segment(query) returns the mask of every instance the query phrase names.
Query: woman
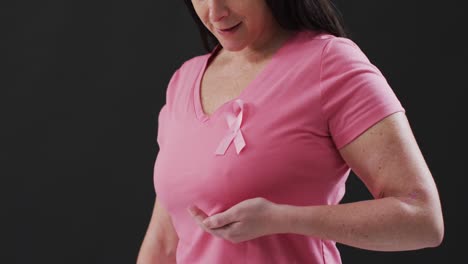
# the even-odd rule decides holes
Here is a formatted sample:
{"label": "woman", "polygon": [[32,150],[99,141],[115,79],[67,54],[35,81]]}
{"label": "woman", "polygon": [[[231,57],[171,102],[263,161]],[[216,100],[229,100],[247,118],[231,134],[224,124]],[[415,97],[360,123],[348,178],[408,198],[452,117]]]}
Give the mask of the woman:
{"label": "woman", "polygon": [[[369,250],[388,251],[410,250],[438,246],[442,241],[444,230],[440,201],[434,181],[411,130],[404,109],[381,73],[367,58],[355,43],[346,37],[338,16],[330,0],[185,0],[186,4],[198,25],[208,53],[188,60],[173,74],[167,89],[166,103],[160,111],[157,141],[160,147],[154,170],[154,183],[157,195],[152,219],[138,257],[138,263],[269,263],[342,263],[335,242]],[[352,169],[376,199],[344,204],[339,203],[344,194],[346,179]]]}

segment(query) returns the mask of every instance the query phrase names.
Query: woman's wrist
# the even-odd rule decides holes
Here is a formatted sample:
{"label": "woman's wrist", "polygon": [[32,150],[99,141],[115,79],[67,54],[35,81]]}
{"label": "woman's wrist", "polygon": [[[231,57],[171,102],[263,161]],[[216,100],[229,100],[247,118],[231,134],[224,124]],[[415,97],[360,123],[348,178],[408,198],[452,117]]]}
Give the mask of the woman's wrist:
{"label": "woman's wrist", "polygon": [[297,214],[301,210],[306,209],[302,207],[285,204],[275,204],[272,215],[273,233],[293,233],[300,234],[300,223],[297,221],[300,219]]}

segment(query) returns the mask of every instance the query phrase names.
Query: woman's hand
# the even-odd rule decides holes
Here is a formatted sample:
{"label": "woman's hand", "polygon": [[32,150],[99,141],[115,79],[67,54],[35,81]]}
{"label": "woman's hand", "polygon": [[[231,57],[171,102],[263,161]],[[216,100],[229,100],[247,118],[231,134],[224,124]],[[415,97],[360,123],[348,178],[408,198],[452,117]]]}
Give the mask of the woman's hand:
{"label": "woman's hand", "polygon": [[207,214],[197,207],[193,206],[187,208],[190,213],[201,228],[215,236],[237,243],[253,239],[258,237],[275,233],[276,227],[275,229],[276,218],[274,213],[277,205],[261,197],[258,197],[242,201],[225,211],[208,217]]}

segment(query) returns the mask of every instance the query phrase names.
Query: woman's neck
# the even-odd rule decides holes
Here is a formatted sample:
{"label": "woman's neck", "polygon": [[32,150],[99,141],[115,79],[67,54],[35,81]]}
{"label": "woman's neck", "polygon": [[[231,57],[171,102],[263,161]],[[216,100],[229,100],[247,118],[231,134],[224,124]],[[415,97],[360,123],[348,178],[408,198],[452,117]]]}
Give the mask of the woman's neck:
{"label": "woman's neck", "polygon": [[229,62],[229,64],[244,65],[255,65],[260,64],[271,57],[294,33],[293,31],[281,30],[276,31],[272,36],[262,39],[262,43],[258,44],[255,46],[249,46],[239,51],[229,51],[224,48],[220,50],[218,55],[223,58],[224,61]]}

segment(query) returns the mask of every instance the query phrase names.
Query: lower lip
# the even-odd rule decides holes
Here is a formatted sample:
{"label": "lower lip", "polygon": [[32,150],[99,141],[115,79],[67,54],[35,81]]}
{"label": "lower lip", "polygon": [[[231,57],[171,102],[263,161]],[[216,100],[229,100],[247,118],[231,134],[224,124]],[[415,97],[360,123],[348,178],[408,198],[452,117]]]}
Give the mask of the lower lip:
{"label": "lower lip", "polygon": [[240,22],[239,24],[232,28],[233,29],[227,30],[219,30],[219,29],[217,30],[219,34],[224,35],[222,36],[226,36],[233,35],[238,30],[241,24]]}

